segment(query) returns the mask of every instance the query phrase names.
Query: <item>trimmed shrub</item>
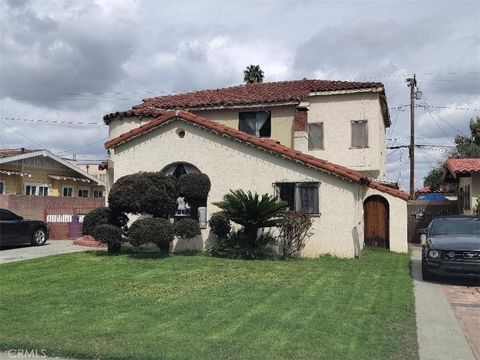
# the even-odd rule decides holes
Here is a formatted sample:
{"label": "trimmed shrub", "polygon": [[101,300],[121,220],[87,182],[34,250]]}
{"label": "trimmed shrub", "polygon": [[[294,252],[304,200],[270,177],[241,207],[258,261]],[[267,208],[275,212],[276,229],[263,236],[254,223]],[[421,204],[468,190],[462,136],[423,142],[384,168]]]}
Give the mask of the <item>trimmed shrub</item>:
{"label": "trimmed shrub", "polygon": [[227,238],[218,238],[216,243],[209,251],[210,255],[235,259],[245,259],[249,260],[258,259],[262,259],[272,257],[275,253],[273,246],[276,242],[275,238],[269,233],[260,234],[256,239],[256,241],[252,243],[250,234],[246,233],[242,230],[236,232],[232,232]]}
{"label": "trimmed shrub", "polygon": [[174,230],[176,235],[181,238],[187,239],[191,239],[201,234],[200,226],[198,221],[190,218],[186,218],[178,221],[173,224]]}
{"label": "trimmed shrub", "polygon": [[178,194],[184,195],[188,198],[206,199],[211,187],[211,183],[209,178],[206,174],[200,173],[188,173],[190,174],[185,174],[179,177],[177,181],[177,188]]}
{"label": "trimmed shrub", "polygon": [[153,218],[143,218],[135,221],[130,227],[127,234],[129,243],[136,247],[147,243],[153,243],[157,245],[162,252],[169,252],[170,243],[174,238],[174,230],[172,225],[167,219]]}
{"label": "trimmed shrub", "polygon": [[106,243],[108,247],[108,252],[116,252],[120,251],[121,244],[123,240],[122,237],[122,230],[118,227],[108,224],[102,224],[95,227],[92,234],[96,241],[102,243]]}
{"label": "trimmed shrub", "polygon": [[93,236],[93,231],[96,227],[100,225],[107,224],[113,225],[121,228],[125,226],[128,222],[128,218],[125,214],[116,212],[107,207],[101,207],[91,211],[85,215],[82,226],[82,235],[89,235]]}
{"label": "trimmed shrub", "polygon": [[174,178],[170,176],[165,176],[158,172],[140,172],[138,173],[129,175],[122,177],[115,182],[109,192],[109,206],[115,211],[120,212],[137,214],[144,213],[157,217],[168,218],[174,215],[176,210],[176,182]]}
{"label": "trimmed shrub", "polygon": [[283,257],[296,257],[305,246],[307,240],[312,234],[311,229],[313,221],[309,215],[303,212],[288,211],[283,216],[279,225],[280,234],[279,235],[279,248],[280,252]]}
{"label": "trimmed shrub", "polygon": [[218,237],[216,238],[226,238],[229,234],[231,230],[231,225],[230,220],[229,220],[221,213],[213,213],[208,223],[212,232]]}

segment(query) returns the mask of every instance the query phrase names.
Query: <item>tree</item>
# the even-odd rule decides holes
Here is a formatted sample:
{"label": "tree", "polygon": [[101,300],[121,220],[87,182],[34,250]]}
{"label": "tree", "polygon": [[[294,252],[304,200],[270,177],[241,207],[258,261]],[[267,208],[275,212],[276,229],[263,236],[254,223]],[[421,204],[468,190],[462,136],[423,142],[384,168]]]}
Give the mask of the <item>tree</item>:
{"label": "tree", "polygon": [[222,209],[222,214],[228,219],[243,226],[245,234],[254,242],[257,237],[258,230],[265,227],[277,227],[281,220],[281,215],[283,215],[287,208],[287,204],[268,194],[265,194],[260,197],[257,193],[253,193],[249,190],[247,194],[242,190],[230,190],[229,194],[225,194],[222,201],[213,204]]}
{"label": "tree", "polygon": [[263,81],[264,76],[264,72],[261,70],[259,65],[249,65],[244,71],[244,82],[248,84],[258,83],[262,83]]}
{"label": "tree", "polygon": [[[470,136],[457,135],[455,139],[455,148],[452,152],[448,154],[447,158],[480,158],[480,116],[475,118],[471,118],[469,127],[471,134]],[[435,191],[439,189],[442,184],[442,177],[444,169],[443,164],[436,168],[432,169],[424,179],[424,186],[430,186],[430,191]],[[449,191],[455,191],[456,185],[449,186]]]}
{"label": "tree", "polygon": [[460,158],[480,158],[480,117],[478,116],[475,118],[470,120],[469,129],[470,127],[471,137],[459,135],[455,136],[455,142],[456,146],[454,151],[451,157]]}
{"label": "tree", "polygon": [[176,210],[176,180],[170,176],[165,176],[158,172],[142,172],[121,177],[114,183],[110,191],[108,200],[110,208],[117,212],[138,214],[145,213],[157,217],[168,218],[174,214]]}

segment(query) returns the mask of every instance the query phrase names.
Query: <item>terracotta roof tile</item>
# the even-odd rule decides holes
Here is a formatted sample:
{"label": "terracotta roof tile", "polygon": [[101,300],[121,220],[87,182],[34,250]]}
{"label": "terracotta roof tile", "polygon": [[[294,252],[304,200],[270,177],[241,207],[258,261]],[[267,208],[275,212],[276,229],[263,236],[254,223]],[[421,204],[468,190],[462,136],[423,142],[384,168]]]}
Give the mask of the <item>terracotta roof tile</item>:
{"label": "terracotta roof tile", "polygon": [[480,158],[464,158],[462,159],[451,159],[447,160],[446,165],[447,169],[454,175],[461,173],[465,174],[474,173],[480,173]]}
{"label": "terracotta roof tile", "polygon": [[144,99],[142,104],[134,106],[131,111],[113,113],[103,116],[106,122],[117,116],[131,116],[137,111],[143,111],[143,115],[149,115],[156,110],[176,110],[183,109],[192,110],[206,108],[237,106],[247,106],[258,104],[273,105],[287,103],[297,104],[302,101],[312,92],[321,92],[377,88],[381,89],[381,98],[386,124],[390,123],[383,84],[379,82],[358,82],[303,79],[299,80],[276,82],[269,82],[257,84],[247,84],[217,89],[211,89]]}
{"label": "terracotta roof tile", "polygon": [[409,199],[409,194],[405,192],[386,186],[368,178],[360,172],[311,156],[282,145],[275,141],[270,139],[263,139],[217,123],[184,110],[169,112],[159,118],[137,128],[131,130],[105,143],[105,148],[108,149],[116,146],[128,140],[152,130],[175,119],[186,121],[226,136],[246,142],[290,159],[342,177],[351,181],[367,185],[370,187],[405,200]]}

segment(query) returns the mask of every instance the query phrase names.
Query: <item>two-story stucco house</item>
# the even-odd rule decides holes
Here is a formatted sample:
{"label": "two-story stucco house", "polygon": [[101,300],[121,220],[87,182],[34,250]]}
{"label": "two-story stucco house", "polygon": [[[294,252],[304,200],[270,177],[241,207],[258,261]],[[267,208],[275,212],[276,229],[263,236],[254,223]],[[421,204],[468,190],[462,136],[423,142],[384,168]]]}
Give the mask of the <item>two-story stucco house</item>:
{"label": "two-story stucco house", "polygon": [[[109,154],[108,183],[112,183],[122,176],[140,171],[160,171],[177,176],[186,172],[203,172],[211,178],[212,186],[208,201],[207,214],[217,211],[212,203],[218,201],[231,189],[240,189],[276,194],[288,203],[291,209],[310,213],[314,218],[314,234],[302,254],[308,256],[329,253],[350,257],[355,255],[358,245],[382,246],[395,251],[407,251],[406,223],[407,219],[406,201],[408,194],[384,185],[375,179],[384,178],[386,165],[385,130],[390,124],[384,88],[381,83],[369,83],[310,80],[303,80],[242,85],[233,87],[151,98],[127,111],[108,114],[103,119],[109,126],[109,140],[106,144]],[[208,229],[204,229],[204,239],[208,238]]]}

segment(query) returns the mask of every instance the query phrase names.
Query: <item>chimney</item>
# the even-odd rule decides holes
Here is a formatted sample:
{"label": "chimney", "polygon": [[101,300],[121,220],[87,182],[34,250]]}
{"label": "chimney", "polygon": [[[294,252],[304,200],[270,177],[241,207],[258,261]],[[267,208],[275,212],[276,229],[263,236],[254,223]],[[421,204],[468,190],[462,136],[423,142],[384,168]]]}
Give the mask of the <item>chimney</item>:
{"label": "chimney", "polygon": [[308,152],[308,108],[303,106],[298,106],[296,109],[294,119],[294,126],[293,149],[303,152]]}

